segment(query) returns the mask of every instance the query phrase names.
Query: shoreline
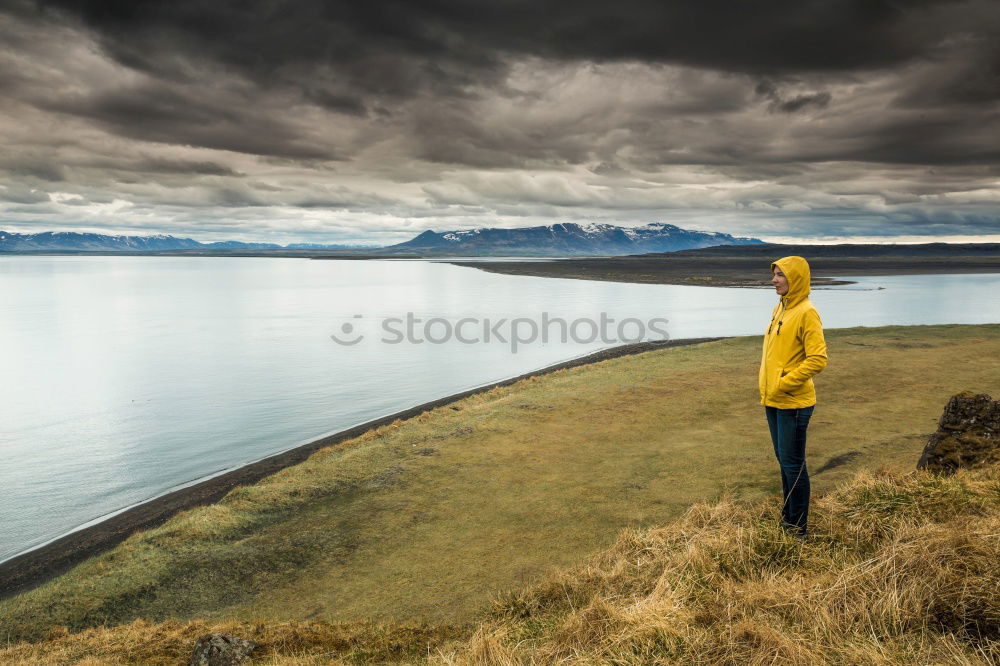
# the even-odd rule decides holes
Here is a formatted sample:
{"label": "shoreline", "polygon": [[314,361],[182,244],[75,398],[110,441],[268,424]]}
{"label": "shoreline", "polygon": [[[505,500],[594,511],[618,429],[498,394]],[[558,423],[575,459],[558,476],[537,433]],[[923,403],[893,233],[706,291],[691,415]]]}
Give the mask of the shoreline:
{"label": "shoreline", "polygon": [[[687,286],[720,287],[771,288],[767,265],[757,258],[737,257],[676,256],[670,257],[637,255],[630,257],[583,258],[557,259],[547,262],[496,261],[487,262],[445,261],[453,265],[507,275],[644,284],[663,284]],[[894,275],[970,274],[1000,272],[1000,257],[983,259],[958,257],[953,259],[935,257],[910,259],[845,257],[839,258],[818,257],[809,259],[812,275],[812,288],[856,284],[850,277]]]}
{"label": "shoreline", "polygon": [[236,487],[253,484],[281,470],[304,461],[316,451],[359,436],[369,430],[389,424],[396,420],[412,418],[422,413],[497,387],[507,386],[528,378],[624,356],[633,355],[655,350],[718,341],[732,336],[721,336],[626,344],[551,365],[526,373],[423,403],[331,434],[149,500],[115,514],[94,524],[76,530],[54,540],[0,563],[0,601],[28,591],[62,574],[86,560],[116,546],[134,533],[160,525],[179,512],[196,507],[215,503]]}

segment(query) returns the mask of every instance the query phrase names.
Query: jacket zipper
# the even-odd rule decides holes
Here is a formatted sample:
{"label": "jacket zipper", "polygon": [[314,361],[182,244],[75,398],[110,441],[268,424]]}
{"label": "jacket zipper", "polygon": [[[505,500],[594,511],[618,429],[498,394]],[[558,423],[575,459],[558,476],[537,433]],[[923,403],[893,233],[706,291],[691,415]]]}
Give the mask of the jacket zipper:
{"label": "jacket zipper", "polygon": [[[783,316],[785,312],[785,301],[783,297],[781,300],[781,309],[778,314],[773,317],[769,326],[768,333],[768,350],[770,349],[771,343],[770,333],[776,318],[778,321],[778,326],[775,332],[775,336],[779,335],[781,326],[783,323]],[[765,394],[768,394],[769,384],[770,377],[765,377]],[[780,369],[779,371],[779,382],[780,380]]]}
{"label": "jacket zipper", "polygon": [[778,315],[772,318],[771,323],[768,330],[768,334],[770,334],[772,328],[775,320],[778,316],[782,317],[778,322],[778,326],[775,335],[780,335],[780,330],[782,323],[783,325],[783,315],[785,311],[785,302],[783,298],[781,301],[781,310]]}

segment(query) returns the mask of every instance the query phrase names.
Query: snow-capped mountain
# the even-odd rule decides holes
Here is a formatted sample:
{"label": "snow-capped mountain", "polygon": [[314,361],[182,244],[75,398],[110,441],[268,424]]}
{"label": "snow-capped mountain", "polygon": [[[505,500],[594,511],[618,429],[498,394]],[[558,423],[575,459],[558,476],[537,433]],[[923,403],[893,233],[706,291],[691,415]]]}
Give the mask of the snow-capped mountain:
{"label": "snow-capped mountain", "polygon": [[758,239],[732,236],[728,234],[686,230],[670,224],[654,223],[632,228],[596,223],[563,223],[547,226],[511,229],[484,228],[443,232],[425,231],[409,241],[382,248],[367,246],[293,244],[283,247],[277,244],[224,241],[208,243],[166,235],[132,236],[69,232],[48,232],[24,234],[0,230],[0,252],[148,252],[181,250],[216,251],[293,250],[367,250],[367,254],[482,255],[600,256],[666,252],[723,245],[742,245],[763,243]]}
{"label": "snow-capped mountain", "polygon": [[189,238],[181,238],[168,235],[138,236],[110,235],[70,232],[45,232],[33,234],[22,234],[0,230],[0,252],[93,252],[122,251],[129,252],[191,250],[260,250],[283,249],[322,249],[355,247],[342,245],[294,244],[285,247],[272,243],[252,243],[236,241],[223,241],[202,243]]}
{"label": "snow-capped mountain", "polygon": [[148,251],[199,248],[203,245],[189,238],[178,238],[165,235],[142,236],[106,235],[90,233],[64,232],[45,232],[33,234],[23,234],[12,232],[0,231],[0,251],[11,252],[40,251]]}
{"label": "snow-capped mountain", "polygon": [[509,229],[487,228],[443,232],[425,231],[409,241],[384,248],[393,251],[399,250],[438,253],[480,255],[503,254],[533,255],[590,256],[638,254],[652,252],[664,252],[721,245],[738,245],[762,243],[760,239],[733,236],[729,234],[686,230],[667,223],[654,223],[632,228],[596,223],[561,223],[548,226]]}

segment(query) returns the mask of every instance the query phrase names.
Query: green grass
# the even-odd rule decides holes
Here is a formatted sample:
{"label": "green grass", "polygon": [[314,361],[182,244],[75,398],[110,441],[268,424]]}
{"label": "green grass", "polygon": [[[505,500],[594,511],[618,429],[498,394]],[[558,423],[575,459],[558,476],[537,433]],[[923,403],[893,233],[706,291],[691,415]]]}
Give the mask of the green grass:
{"label": "green grass", "polygon": [[[367,622],[423,622],[442,625],[475,623],[489,612],[491,598],[523,588],[614,544],[621,529],[639,530],[670,522],[696,502],[724,498],[741,502],[773,497],[780,486],[756,385],[761,339],[750,337],[657,351],[566,370],[479,394],[322,451],[256,485],[235,490],[220,503],[182,513],[161,527],[138,535],[38,589],[0,603],[0,627],[10,639],[43,637],[56,625],[80,629],[144,620]],[[814,471],[833,458],[856,451],[861,455],[813,477],[814,493],[830,490],[862,468],[912,469],[948,398],[963,389],[1000,395],[1000,325],[846,328],[828,331],[830,365],[816,380],[819,402],[810,427],[809,462]],[[909,511],[905,500],[888,493],[862,501],[856,511]]]}

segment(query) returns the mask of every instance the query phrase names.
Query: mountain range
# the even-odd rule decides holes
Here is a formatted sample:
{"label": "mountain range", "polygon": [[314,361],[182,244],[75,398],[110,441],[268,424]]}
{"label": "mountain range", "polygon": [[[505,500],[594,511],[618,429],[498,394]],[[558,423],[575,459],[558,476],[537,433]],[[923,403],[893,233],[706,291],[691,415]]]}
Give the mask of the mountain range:
{"label": "mountain range", "polygon": [[384,248],[393,251],[403,250],[434,254],[495,255],[519,255],[594,256],[639,254],[651,252],[667,252],[720,245],[760,244],[764,241],[755,238],[737,237],[723,233],[686,230],[667,223],[654,223],[632,228],[596,223],[581,224],[571,223],[560,223],[554,225],[512,229],[490,228],[443,232],[425,231],[409,241]]}
{"label": "mountain range", "polygon": [[560,223],[547,226],[509,229],[503,228],[485,228],[442,232],[424,231],[409,241],[384,247],[340,245],[251,243],[235,241],[205,243],[167,235],[143,236],[108,235],[70,232],[46,232],[31,234],[0,231],[0,252],[126,252],[130,253],[159,252],[198,254],[249,252],[265,255],[282,251],[329,250],[338,255],[363,248],[366,255],[474,256],[478,255],[611,256],[673,251],[722,245],[761,244],[759,239],[733,236],[729,234],[686,230],[670,224],[654,223],[632,228],[603,224]]}
{"label": "mountain range", "polygon": [[168,235],[141,236],[111,235],[71,232],[44,232],[33,234],[23,234],[0,230],[0,252],[105,252],[112,251],[135,252],[148,252],[190,250],[269,250],[292,249],[336,249],[357,248],[366,246],[309,244],[300,243],[284,246],[271,243],[252,243],[233,241],[202,243],[189,238],[181,238]]}

